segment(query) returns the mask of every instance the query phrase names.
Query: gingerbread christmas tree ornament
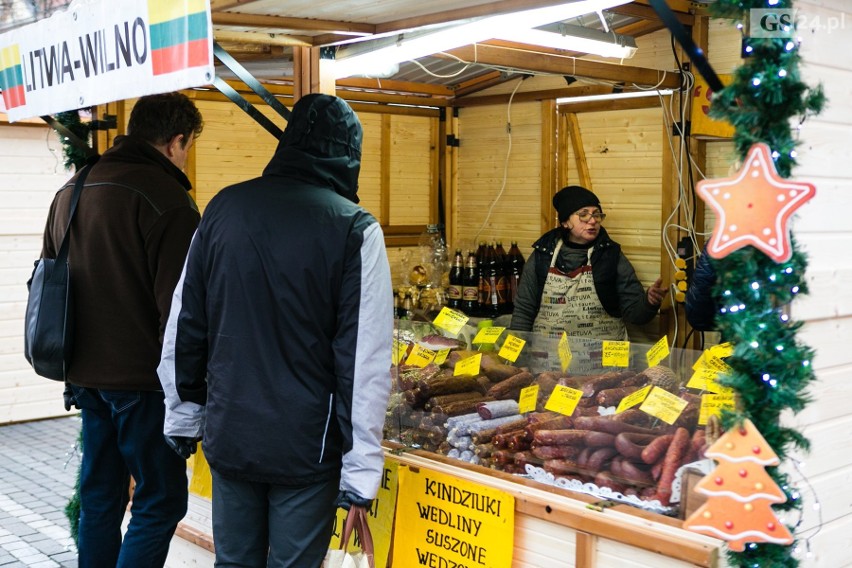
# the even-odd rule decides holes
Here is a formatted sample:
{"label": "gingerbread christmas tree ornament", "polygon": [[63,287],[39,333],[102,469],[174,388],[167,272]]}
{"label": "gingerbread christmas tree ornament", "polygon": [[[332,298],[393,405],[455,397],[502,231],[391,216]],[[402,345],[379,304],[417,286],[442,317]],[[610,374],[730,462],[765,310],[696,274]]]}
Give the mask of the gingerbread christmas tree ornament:
{"label": "gingerbread christmas tree ornament", "polygon": [[778,457],[749,420],[745,420],[741,425],[725,433],[707,451],[705,456],[714,458],[719,465],[696,485],[695,490],[708,496],[707,501],[684,522],[684,528],[728,541],[731,550],[743,551],[747,542],[765,542],[777,544],[790,544],[795,539],[784,524],[779,521],[771,507],[772,503],[781,503],[787,500],[785,495],[763,468],[779,464]]}
{"label": "gingerbread christmas tree ornament", "polygon": [[740,170],[732,177],[720,179],[704,180],[697,184],[697,194],[715,211],[716,219],[714,231],[707,247],[708,254],[715,258],[722,258],[746,245],[752,245],[777,262],[786,262],[792,255],[788,225],[789,219],[796,210],[815,195],[816,189],[812,183],[791,181],[780,177],[776,171],[769,147],[762,142],[752,146]]}

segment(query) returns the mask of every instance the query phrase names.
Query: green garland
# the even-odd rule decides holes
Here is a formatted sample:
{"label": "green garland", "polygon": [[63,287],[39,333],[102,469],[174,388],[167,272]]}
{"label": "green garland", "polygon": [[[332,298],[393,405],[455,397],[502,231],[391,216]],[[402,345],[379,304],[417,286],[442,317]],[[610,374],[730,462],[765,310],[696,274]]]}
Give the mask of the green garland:
{"label": "green garland", "polygon": [[[727,360],[733,371],[722,379],[722,383],[734,388],[738,395],[738,410],[722,414],[723,426],[727,429],[749,417],[783,462],[794,449],[809,450],[809,442],[798,430],[781,426],[780,417],[784,411],[800,412],[810,400],[806,389],[815,379],[812,363],[814,352],[795,338],[802,324],[789,319],[786,308],[797,295],[808,293],[804,274],[808,262],[793,238],[791,260],[779,264],[753,247],[746,247],[712,263],[718,276],[714,294],[722,300],[717,321],[723,340],[735,344],[734,354]],[[769,144],[779,176],[788,177],[796,161],[795,149],[798,143],[789,124],[794,117],[802,121],[808,116],[820,112],[826,100],[820,86],[812,90],[801,81],[799,71],[800,56],[797,37],[787,38],[745,38],[745,45],[750,46],[751,54],[735,72],[732,83],[714,96],[710,113],[712,117],[729,121],[735,128],[733,141],[740,159],[744,159],[750,147],[759,141]],[[786,546],[764,543],[750,543],[742,553],[728,552],[728,563],[734,567],[774,568],[799,566],[795,544]],[[713,15],[745,24],[751,8],[792,10],[792,0],[718,0],[711,8]],[[787,475],[776,466],[766,469],[788,498],[777,510],[796,511],[802,508],[800,496]]]}
{"label": "green garland", "polygon": [[[90,124],[82,121],[78,110],[60,112],[55,115],[55,119],[82,140],[88,142],[91,130]],[[83,150],[69,143],[67,139],[62,135],[58,134],[60,141],[63,146],[63,154],[65,158],[64,164],[66,168],[78,170],[86,163],[88,157]]]}

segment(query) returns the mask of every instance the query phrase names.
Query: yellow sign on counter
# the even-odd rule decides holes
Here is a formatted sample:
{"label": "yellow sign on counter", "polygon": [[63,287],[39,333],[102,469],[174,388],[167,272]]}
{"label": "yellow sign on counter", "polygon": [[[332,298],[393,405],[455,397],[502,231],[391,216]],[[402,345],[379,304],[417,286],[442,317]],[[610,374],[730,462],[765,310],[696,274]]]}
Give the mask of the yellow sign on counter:
{"label": "yellow sign on counter", "polygon": [[686,407],[689,402],[659,387],[654,386],[640,407],[640,410],[665,422],[670,425],[674,423]]}
{"label": "yellow sign on counter", "polygon": [[461,360],[456,363],[453,374],[454,376],[465,375],[475,376],[479,374],[482,356],[481,352]]}
{"label": "yellow sign on counter", "polygon": [[438,350],[435,356],[434,361],[435,365],[440,365],[444,363],[449,354],[451,349],[447,348],[445,349]]}
{"label": "yellow sign on counter", "polygon": [[[367,515],[367,519],[374,545],[375,568],[385,568],[390,548],[391,534],[397,503],[397,494],[399,479],[399,462],[386,460],[376,499],[374,499]],[[335,549],[339,548],[347,511],[338,508],[334,524],[332,536],[329,547]],[[350,542],[350,549],[357,549],[357,545],[353,545],[354,538]]]}
{"label": "yellow sign on counter", "polygon": [[522,414],[535,411],[539,390],[539,385],[532,385],[521,389],[519,397],[519,413]]}
{"label": "yellow sign on counter", "polygon": [[504,327],[490,326],[492,327],[484,327],[479,330],[473,340],[473,344],[494,344],[506,328]]}
{"label": "yellow sign on counter", "polygon": [[414,366],[422,368],[426,366],[434,360],[436,356],[436,351],[423,347],[419,344],[415,344],[405,362],[408,365]]}
{"label": "yellow sign on counter", "polygon": [[393,365],[398,365],[405,355],[407,351],[408,345],[396,338],[393,339],[392,356],[392,361]]}
{"label": "yellow sign on counter", "polygon": [[629,367],[630,341],[602,341],[602,363],[603,367]]}
{"label": "yellow sign on counter", "polygon": [[394,567],[467,567],[510,568],[512,564],[514,528],[514,499],[510,494],[455,477],[421,468],[416,472],[402,465],[399,469],[399,492],[393,548]]}
{"label": "yellow sign on counter", "polygon": [[646,354],[646,357],[649,367],[656,366],[670,354],[670,351],[668,343],[668,337],[664,335],[656,344],[650,348]]}
{"label": "yellow sign on counter", "polygon": [[503,344],[498,354],[498,356],[511,362],[515,363],[527,341],[512,335],[508,335]]}
{"label": "yellow sign on counter", "polygon": [[706,394],[701,396],[701,402],[698,425],[706,425],[710,416],[720,416],[723,409],[736,410],[735,394],[731,392],[720,394]]}
{"label": "yellow sign on counter", "polygon": [[645,400],[653,386],[654,385],[649,385],[638,390],[623,398],[616,409],[616,414],[620,413],[639,404]]}
{"label": "yellow sign on counter", "polygon": [[453,334],[458,334],[470,318],[463,313],[444,306],[433,321],[434,325],[446,330]]}
{"label": "yellow sign on counter", "polygon": [[562,385],[556,385],[545,406],[545,410],[556,412],[570,417],[574,412],[583,394],[581,390],[575,389]]}

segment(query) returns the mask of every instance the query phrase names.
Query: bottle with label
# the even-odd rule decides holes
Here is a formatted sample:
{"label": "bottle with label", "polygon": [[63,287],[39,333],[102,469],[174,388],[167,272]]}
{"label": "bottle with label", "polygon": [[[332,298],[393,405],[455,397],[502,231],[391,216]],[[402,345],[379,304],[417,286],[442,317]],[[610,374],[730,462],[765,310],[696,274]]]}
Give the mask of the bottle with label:
{"label": "bottle with label", "polygon": [[517,241],[512,241],[510,248],[507,254],[507,273],[508,295],[509,300],[513,306],[517,294],[519,283],[525,262],[525,260],[518,246]]}
{"label": "bottle with label", "polygon": [[488,249],[484,241],[480,241],[476,254],[478,286],[478,299],[477,297],[478,306],[477,311],[479,315],[484,315],[489,301],[490,289],[488,285],[487,271],[488,259]]}
{"label": "bottle with label", "polygon": [[462,299],[462,294],[464,274],[464,261],[461,249],[456,248],[452,266],[449,275],[449,284],[447,292],[447,306],[457,310],[461,309]]}
{"label": "bottle with label", "polygon": [[469,249],[463,276],[462,301],[461,308],[463,312],[469,316],[477,316],[479,307],[478,300],[479,272],[475,252]]}
{"label": "bottle with label", "polygon": [[413,302],[412,293],[409,291],[405,293],[405,294],[400,312],[400,316],[399,319],[410,320],[413,314]]}
{"label": "bottle with label", "polygon": [[484,315],[490,317],[495,317],[501,313],[505,305],[505,295],[506,291],[505,284],[505,277],[499,267],[498,257],[496,251],[495,245],[493,242],[486,248],[485,259],[486,264],[484,272],[485,276],[484,293],[481,297],[482,309]]}

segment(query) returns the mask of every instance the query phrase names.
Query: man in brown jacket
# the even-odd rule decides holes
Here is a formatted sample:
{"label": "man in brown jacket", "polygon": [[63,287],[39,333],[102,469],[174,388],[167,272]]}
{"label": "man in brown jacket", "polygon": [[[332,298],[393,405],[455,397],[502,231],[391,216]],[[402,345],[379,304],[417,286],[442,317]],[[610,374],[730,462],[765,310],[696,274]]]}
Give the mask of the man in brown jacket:
{"label": "man in brown jacket", "polygon": [[[202,116],[186,95],[174,93],[141,97],[132,110],[126,137],[120,135],[94,166],[84,184],[70,234],[69,264],[75,305],[74,348],[68,374],[73,400],[82,413],[83,455],[80,476],[81,511],[78,543],[79,567],[163,567],[171,539],[187,508],[186,463],[169,448],[163,437],[164,398],[156,371],[173,291],[179,279],[189,243],[201,217],[188,191],[192,186],[183,171],[189,151],[202,128]],[[54,197],[44,234],[43,257],[54,258],[66,227],[74,177]],[[130,523],[122,540],[121,526],[128,501],[129,476],[135,480]]]}

